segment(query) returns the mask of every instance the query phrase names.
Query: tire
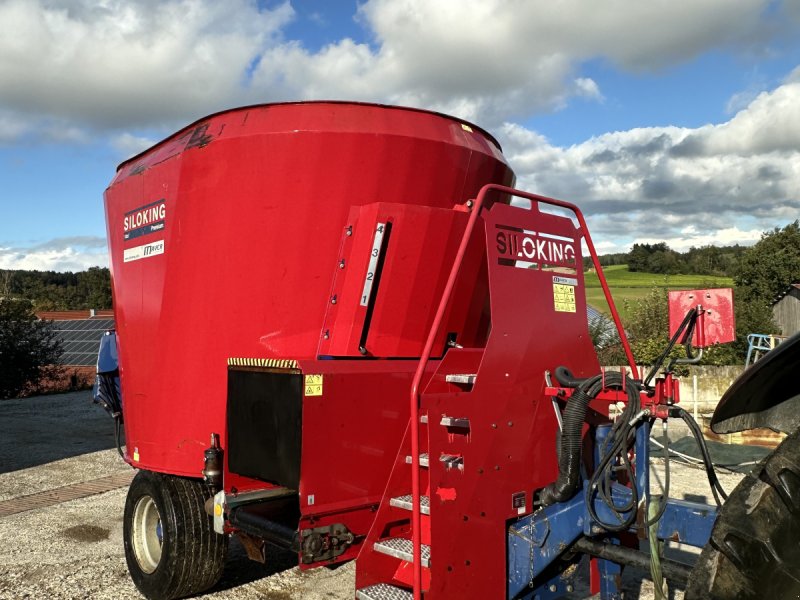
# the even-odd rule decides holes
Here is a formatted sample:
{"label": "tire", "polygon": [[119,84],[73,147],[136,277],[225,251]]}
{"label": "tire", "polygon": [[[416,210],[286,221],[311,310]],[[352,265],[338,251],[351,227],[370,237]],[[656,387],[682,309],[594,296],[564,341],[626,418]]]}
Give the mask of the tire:
{"label": "tire", "polygon": [[126,561],[134,584],[145,597],[152,600],[173,600],[203,592],[216,584],[222,575],[227,551],[227,537],[214,532],[211,518],[206,514],[204,504],[209,495],[207,487],[200,481],[141,470],[137,474],[130,485],[125,506],[123,528]]}
{"label": "tire", "polygon": [[688,600],[773,599],[800,598],[800,493],[800,430],[783,441],[773,453],[766,457],[753,473],[740,482],[723,506],[713,529],[709,544],[704,548],[690,578],[685,597]]}

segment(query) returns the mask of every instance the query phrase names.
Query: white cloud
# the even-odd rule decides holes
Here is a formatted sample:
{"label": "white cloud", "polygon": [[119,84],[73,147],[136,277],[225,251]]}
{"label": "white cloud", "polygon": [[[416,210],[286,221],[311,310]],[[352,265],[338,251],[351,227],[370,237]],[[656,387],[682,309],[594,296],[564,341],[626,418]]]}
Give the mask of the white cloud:
{"label": "white cloud", "polygon": [[524,0],[370,0],[359,7],[360,20],[374,36],[370,44],[345,39],[313,53],[299,44],[282,44],[268,49],[253,77],[255,88],[275,90],[284,97],[380,100],[451,112],[491,127],[500,122],[563,106],[573,96],[603,99],[596,81],[576,75],[581,62],[593,58],[605,58],[628,70],[649,71],[689,59],[711,48],[736,42],[741,45],[762,35],[765,26],[763,12],[770,0],[679,2],[659,0],[639,5],[619,0],[591,3],[575,0],[563,0],[555,9],[552,4],[528,2]]}
{"label": "white cloud", "polygon": [[651,236],[636,237],[632,243],[652,243],[666,242],[673,250],[685,251],[692,247],[700,247],[712,245],[721,246],[727,246],[736,244],[745,245],[751,245],[758,242],[764,230],[757,229],[742,230],[735,226],[716,230],[710,232],[704,227],[700,229],[695,226],[688,226],[680,231],[680,235],[668,237]]}
{"label": "white cloud", "polygon": [[732,154],[749,156],[777,151],[797,151],[800,138],[800,82],[789,82],[772,92],[762,92],[743,110],[726,123],[704,129],[698,132],[700,139],[689,138],[689,142],[699,141],[699,151],[705,155]]}
{"label": "white cloud", "polygon": [[26,248],[0,246],[0,269],[9,270],[21,269],[47,271],[81,271],[93,266],[108,266],[108,258],[105,239],[92,236],[80,236],[68,238],[58,238]]}
{"label": "white cloud", "polygon": [[357,8],[357,17],[369,39],[369,44],[345,38],[314,52],[282,36],[283,30],[296,14],[288,1],[271,9],[260,8],[256,0],[233,0],[223,3],[208,0],[105,0],[99,3],[45,0],[0,0],[0,20],[5,28],[0,40],[0,107],[31,119],[46,117],[72,120],[78,127],[124,129],[186,122],[215,110],[245,103],[289,99],[349,99],[394,102],[456,113],[490,126],[563,106],[573,96],[602,100],[598,83],[579,74],[582,61],[603,57],[626,70],[649,71],[687,60],[707,50],[733,43],[764,42],[770,13],[791,21],[789,9],[770,0],[705,0],[694,2],[659,0],[637,4],[621,0],[587,3],[582,0],[562,0],[558,5],[520,0],[369,0]]}
{"label": "white cloud", "polygon": [[94,4],[37,0],[7,0],[0,3],[0,18],[5,32],[0,37],[0,104],[21,114],[58,116],[101,127],[145,125],[196,116],[225,106],[244,89],[248,67],[292,17],[293,11],[288,3],[271,10],[260,10],[249,0],[233,0],[222,3],[209,0],[138,1],[110,0]]}
{"label": "white cloud", "polygon": [[[559,109],[575,98],[603,102],[600,84],[580,71],[586,60],[600,59],[626,71],[653,72],[727,45],[762,47],[786,25],[800,23],[800,11],[795,0],[699,0],[692,2],[653,0],[649,2],[560,0],[558,4],[515,0],[367,0],[356,9],[367,40],[342,39],[314,51],[282,34],[296,14],[288,1],[266,10],[255,0],[102,0],[93,4],[77,0],[0,0],[0,144],[21,140],[87,143],[102,136],[120,153],[131,156],[151,144],[150,133],[184,124],[213,111],[242,104],[292,99],[348,99],[406,104],[452,113],[498,132],[522,188],[578,202],[590,216],[594,233],[605,237],[605,248],[639,239],[752,241],[752,233],[795,218],[800,208],[800,66],[776,90],[745,92],[730,100],[735,115],[724,123],[697,128],[645,127],[602,135],[570,147],[556,147],[543,136],[516,124],[535,113]],[[0,268],[77,268],[82,265],[105,264],[105,252],[73,242],[52,248],[0,248]],[[687,229],[694,221],[702,224],[702,235]]]}
{"label": "white cloud", "polygon": [[28,124],[23,120],[15,117],[11,112],[0,112],[0,144],[9,143],[13,142],[28,132],[29,128]]}
{"label": "white cloud", "polygon": [[112,137],[111,144],[116,150],[118,150],[125,160],[141,152],[155,144],[157,140],[142,136],[134,135],[127,132]]}
{"label": "white cloud", "polygon": [[666,241],[677,249],[710,244],[755,243],[763,230],[795,220],[800,212],[800,95],[800,83],[788,82],[772,91],[762,93],[726,123],[691,129],[672,127],[641,128],[606,134],[567,148],[552,145],[545,138],[516,124],[505,124],[499,137],[510,163],[518,175],[518,187],[576,202],[588,215],[593,237],[612,242],[620,252],[636,241]]}

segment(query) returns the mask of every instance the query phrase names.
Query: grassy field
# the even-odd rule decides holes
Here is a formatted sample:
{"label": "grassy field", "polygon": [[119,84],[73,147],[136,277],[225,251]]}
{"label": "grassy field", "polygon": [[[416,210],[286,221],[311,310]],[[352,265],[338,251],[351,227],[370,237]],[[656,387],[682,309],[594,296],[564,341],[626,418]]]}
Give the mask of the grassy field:
{"label": "grassy field", "polygon": [[[614,301],[624,320],[628,316],[624,304],[625,299],[632,302],[647,295],[654,286],[664,287],[670,290],[715,288],[722,287],[730,287],[734,284],[730,277],[718,277],[703,275],[665,275],[650,273],[632,272],[628,271],[627,265],[617,265],[604,268],[603,271],[612,293]],[[610,313],[597,274],[593,271],[585,273],[585,278],[587,302],[596,309],[606,314]]]}

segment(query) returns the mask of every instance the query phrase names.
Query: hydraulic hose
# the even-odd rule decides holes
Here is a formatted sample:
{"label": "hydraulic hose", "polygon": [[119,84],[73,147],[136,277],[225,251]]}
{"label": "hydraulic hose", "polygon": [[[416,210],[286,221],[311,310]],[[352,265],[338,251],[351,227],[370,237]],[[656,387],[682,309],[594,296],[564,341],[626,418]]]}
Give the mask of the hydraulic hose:
{"label": "hydraulic hose", "polygon": [[582,438],[581,434],[588,406],[592,398],[584,389],[587,382],[583,382],[574,392],[567,403],[563,418],[563,427],[561,439],[561,450],[559,458],[559,475],[556,481],[543,488],[538,500],[543,507],[559,502],[563,502],[570,499],[576,492],[580,483],[580,465]]}
{"label": "hydraulic hose", "polygon": [[574,496],[580,486],[580,475],[582,439],[582,429],[585,422],[588,406],[592,399],[598,395],[604,386],[621,388],[623,379],[619,373],[609,373],[584,379],[575,378],[571,371],[565,367],[561,366],[555,369],[555,375],[561,385],[576,388],[568,402],[564,412],[559,459],[559,474],[556,481],[543,488],[539,496],[539,503],[544,506],[568,500]]}

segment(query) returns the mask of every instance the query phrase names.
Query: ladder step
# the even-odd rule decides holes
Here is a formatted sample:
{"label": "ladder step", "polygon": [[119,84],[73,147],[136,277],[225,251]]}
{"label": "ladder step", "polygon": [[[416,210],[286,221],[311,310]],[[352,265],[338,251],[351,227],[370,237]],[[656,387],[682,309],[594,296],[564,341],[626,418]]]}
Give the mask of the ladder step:
{"label": "ladder step", "polygon": [[447,427],[462,429],[470,429],[470,422],[468,418],[459,418],[453,417],[443,416],[440,421],[440,425]]}
{"label": "ladder step", "polygon": [[440,461],[445,467],[447,469],[457,468],[463,471],[464,465],[463,457],[458,455],[442,454],[440,457]]}
{"label": "ladder step", "polygon": [[452,383],[464,384],[473,385],[476,380],[476,374],[447,374],[446,377],[446,381]]}
{"label": "ladder step", "polygon": [[[399,508],[411,511],[413,506],[412,499],[412,495],[403,495],[405,496],[395,497],[390,499],[390,505]],[[426,515],[430,515],[430,500],[428,496],[420,496],[420,513]]]}
{"label": "ladder step", "polygon": [[[421,453],[419,456],[419,462],[420,466],[425,467],[429,467],[429,453]],[[405,461],[408,465],[412,463],[412,458],[409,454],[405,457]]]}
{"label": "ladder step", "polygon": [[359,600],[409,600],[413,599],[413,592],[384,583],[380,583],[356,591],[356,598]]}
{"label": "ladder step", "polygon": [[[401,538],[388,538],[374,543],[374,550],[400,559],[409,562],[413,562],[413,557],[412,553],[413,545],[411,539]],[[430,546],[422,544],[421,549],[422,558],[421,563],[423,567],[429,567],[431,554]]]}

